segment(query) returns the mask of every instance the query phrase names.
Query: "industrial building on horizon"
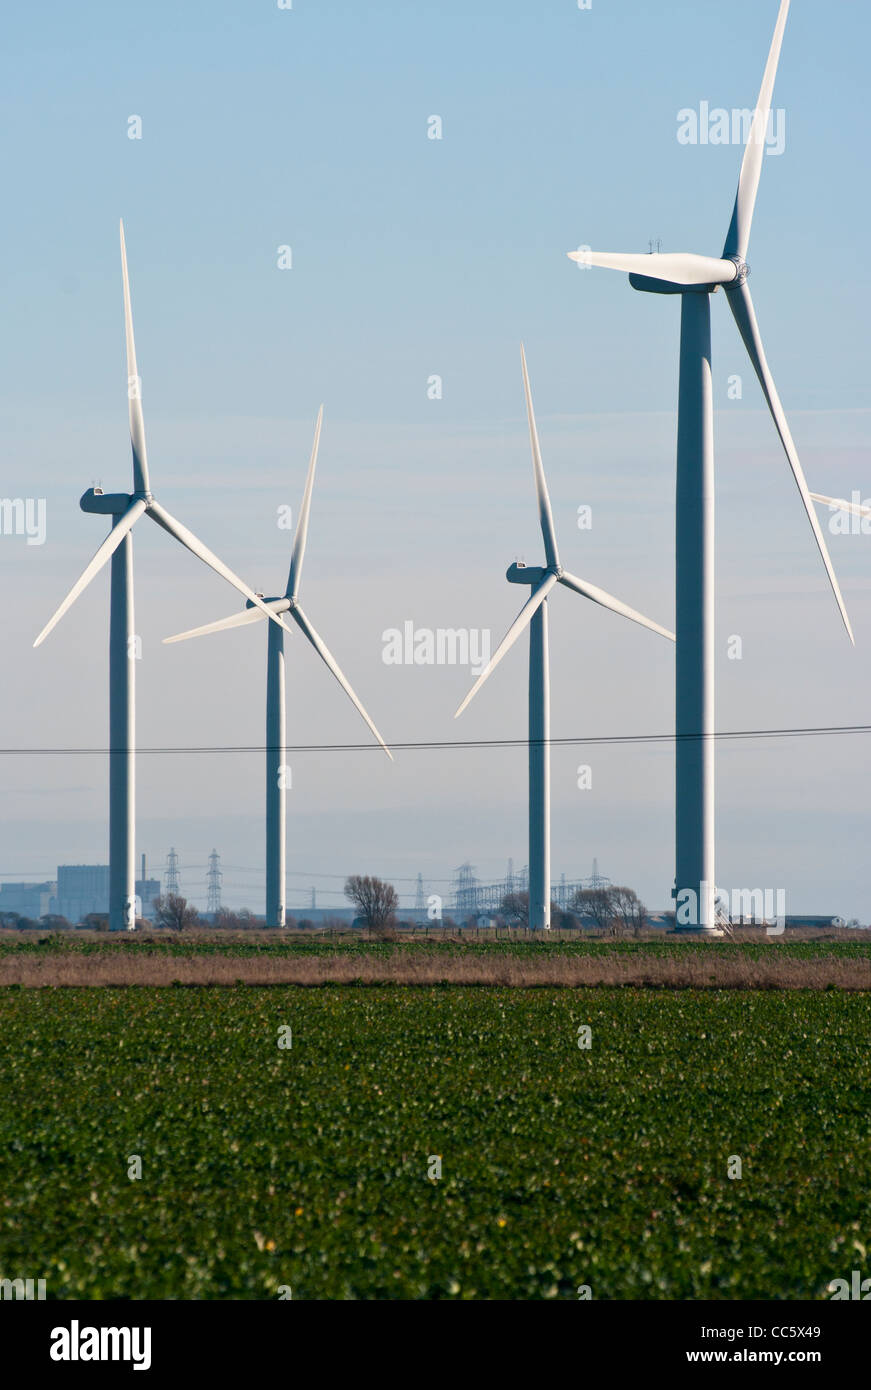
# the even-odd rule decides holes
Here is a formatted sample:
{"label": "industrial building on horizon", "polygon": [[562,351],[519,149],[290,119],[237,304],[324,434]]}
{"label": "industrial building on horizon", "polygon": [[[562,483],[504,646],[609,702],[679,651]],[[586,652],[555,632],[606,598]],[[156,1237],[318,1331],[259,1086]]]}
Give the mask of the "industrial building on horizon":
{"label": "industrial building on horizon", "polygon": [[[9,913],[36,920],[49,915],[63,918],[75,925],[91,915],[107,916],[109,911],[109,865],[92,865],[58,865],[56,880],[39,883],[17,882],[0,883],[0,914]],[[154,901],[161,893],[161,881],[145,877],[145,858],[143,854],[142,859],[143,875],[136,883],[138,915],[152,921],[155,915]]]}

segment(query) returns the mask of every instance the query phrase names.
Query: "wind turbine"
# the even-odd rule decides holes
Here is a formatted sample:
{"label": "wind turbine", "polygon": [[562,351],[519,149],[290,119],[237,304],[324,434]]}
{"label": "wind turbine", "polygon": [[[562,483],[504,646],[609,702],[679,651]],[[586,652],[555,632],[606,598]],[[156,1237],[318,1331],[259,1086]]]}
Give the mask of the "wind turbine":
{"label": "wind turbine", "polygon": [[547,599],[557,583],[673,641],[674,635],[601,589],[567,572],[561,565],[537,433],[525,353],[521,345],[521,360],[540,522],[546,562],[544,567],[528,567],[513,562],[505,574],[510,583],[532,586],[532,592],[488,664],[454,714],[458,717],[527,626],[530,630],[528,717],[529,743],[529,924],[532,929],[550,929],[550,713],[548,627]]}
{"label": "wind turbine", "polygon": [[157,502],[150,489],[140,379],[137,369],[123,222],[120,231],[128,379],[129,418],[133,460],[133,493],[104,494],[101,488],[89,488],[80,499],[81,510],[113,518],[110,533],[34,643],[38,647],[100,570],[111,560],[110,637],[110,902],[109,907],[110,929],[132,929],[135,924],[135,673],[136,641],[134,630],[132,527],[145,514],[267,614],[274,623],[284,627],[282,619],[266,608],[261,599],[198,539]]}
{"label": "wind turbine", "polygon": [[[286,716],[284,630],[269,623],[268,628],[266,730],[266,925],[283,927],[285,923],[286,788],[285,748],[286,744]],[[296,624],[335,677],[391,760],[392,756],[375,725],[331,654],[299,604],[299,593],[323,414],[323,405],[318,414],[303,498],[292,545],[289,574],[284,596],[263,600],[256,608],[249,602],[245,610],[228,617],[164,639],[167,644],[257,622],[267,614],[271,616],[287,613]]]}
{"label": "wind turbine", "polygon": [[687,253],[648,255],[578,251],[567,254],[582,264],[626,271],[635,290],[682,296],[676,502],[676,926],[719,935],[715,920],[714,741],[714,449],[711,356],[710,297],[721,284],[771,412],[850,640],[855,639],[789,426],[766,358],[749,287],[746,257],[763,162],[773,91],[790,1],[782,0],[742,163],[732,219],[720,260]]}

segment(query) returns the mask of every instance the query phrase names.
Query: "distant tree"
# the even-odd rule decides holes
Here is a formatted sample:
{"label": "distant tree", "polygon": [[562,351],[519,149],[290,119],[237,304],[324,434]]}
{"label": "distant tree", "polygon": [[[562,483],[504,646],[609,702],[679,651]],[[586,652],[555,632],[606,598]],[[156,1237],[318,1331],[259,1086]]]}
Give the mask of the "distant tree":
{"label": "distant tree", "polygon": [[43,915],[40,919],[41,925],[51,931],[66,930],[70,928],[70,924],[67,918],[57,914],[48,913]]}
{"label": "distant tree", "polygon": [[155,918],[155,925],[162,928],[167,928],[179,931],[199,924],[199,915],[196,909],[188,904],[187,900],[179,895],[170,894],[165,896],[160,896],[154,900]]}
{"label": "distant tree", "polygon": [[[525,891],[511,891],[504,895],[497,910],[498,916],[507,926],[529,928],[529,893]],[[551,900],[550,909],[551,926],[562,926],[562,919],[568,916]],[[573,920],[568,925],[578,925]]]}
{"label": "distant tree", "polygon": [[215,928],[233,930],[251,930],[259,928],[263,925],[249,909],[245,908],[237,910],[232,910],[228,908],[220,908],[215,915],[214,922]]}
{"label": "distant tree", "polygon": [[562,909],[554,903],[552,909],[551,923],[554,928],[560,930],[579,930],[581,925],[578,916],[573,912]]}
{"label": "distant tree", "polygon": [[608,888],[598,888],[594,889],[577,889],[572,898],[569,908],[583,921],[587,921],[604,933],[611,931],[615,910]]}
{"label": "distant tree", "polygon": [[633,889],[623,886],[612,886],[607,890],[611,897],[613,912],[612,929],[615,935],[631,933],[636,936],[649,925],[648,910]]}
{"label": "distant tree", "polygon": [[352,875],[345,881],[344,894],[355,907],[370,933],[382,936],[395,935],[395,916],[398,906],[398,896],[393,886],[377,878],[368,876]]}
{"label": "distant tree", "polygon": [[610,885],[594,889],[581,889],[576,891],[570,905],[572,911],[605,934],[616,937],[631,933],[637,936],[650,923],[646,907],[634,891],[626,886]]}
{"label": "distant tree", "polygon": [[108,915],[101,913],[90,913],[85,915],[81,922],[83,926],[88,929],[98,931],[108,931],[109,927],[109,920]]}
{"label": "distant tree", "polygon": [[499,913],[509,924],[518,926],[527,927],[529,923],[529,892],[512,891],[505,894],[501,901],[499,908]]}

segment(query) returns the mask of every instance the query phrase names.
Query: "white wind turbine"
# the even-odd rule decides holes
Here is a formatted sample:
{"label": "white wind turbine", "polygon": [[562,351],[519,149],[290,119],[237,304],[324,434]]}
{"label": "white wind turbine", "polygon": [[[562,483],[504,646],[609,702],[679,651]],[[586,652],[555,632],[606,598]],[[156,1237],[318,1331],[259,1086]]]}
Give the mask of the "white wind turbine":
{"label": "white wind turbine", "polygon": [[790,0],[782,1],[743,160],[734,209],[721,260],[692,254],[603,254],[581,250],[567,254],[582,264],[626,271],[635,290],[682,296],[676,504],[676,857],[675,894],[678,927],[718,934],[715,916],[714,685],[714,448],[711,361],[710,297],[721,285],[770,409],[850,640],[855,639],[789,426],[767,362],[748,284],[747,252],[762,167],[774,86]]}
{"label": "white wind turbine", "polygon": [[540,521],[546,562],[544,567],[529,567],[513,563],[505,574],[510,583],[532,586],[532,592],[486,667],[454,714],[458,717],[528,625],[530,632],[528,703],[529,764],[529,924],[532,929],[550,929],[550,703],[547,599],[557,583],[673,641],[675,635],[599,588],[567,572],[560,563],[548,491],[544,473],[524,351],[521,346],[521,360]]}
{"label": "white wind turbine", "polygon": [[[269,623],[268,630],[266,723],[266,925],[282,927],[285,923],[286,787],[286,713],[284,631]],[[293,540],[287,586],[283,596],[264,600],[255,608],[251,603],[240,613],[164,639],[167,644],[257,622],[266,615],[289,614],[344,690],[389,758],[391,754],[375,725],[336,662],[299,604],[299,593],[323,414],[322,406],[318,415],[302,503]]]}
{"label": "white wind turbine", "polygon": [[134,631],[132,527],[145,514],[267,614],[274,623],[284,627],[282,619],[267,609],[260,598],[201,542],[157,502],[150,489],[140,382],[137,370],[123,223],[120,228],[128,381],[129,415],[133,460],[133,493],[104,494],[100,488],[89,488],[79,501],[82,510],[113,518],[110,533],[34,643],[39,646],[98,572],[111,560],[110,639],[110,896],[109,913],[111,929],[132,928],[135,924],[135,671],[136,641]]}

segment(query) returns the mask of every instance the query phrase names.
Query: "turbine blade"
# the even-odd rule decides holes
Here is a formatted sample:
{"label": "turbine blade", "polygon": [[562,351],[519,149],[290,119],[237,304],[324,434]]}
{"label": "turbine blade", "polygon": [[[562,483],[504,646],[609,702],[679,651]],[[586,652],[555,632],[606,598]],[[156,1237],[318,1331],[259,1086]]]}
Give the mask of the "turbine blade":
{"label": "turbine blade", "polygon": [[728,283],[734,280],[739,272],[733,261],[705,257],[689,253],[659,253],[647,254],[625,253],[601,253],[581,251],[567,252],[569,258],[581,264],[631,273],[678,284],[695,285]]}
{"label": "turbine blade", "polygon": [[170,644],[212,633],[246,625],[264,620],[264,614],[257,608],[248,608],[231,616],[163,639],[163,644]]}
{"label": "turbine blade", "polygon": [[538,500],[541,529],[544,543],[547,567],[551,568],[559,566],[558,552],[550,501],[544,473],[530,387],[525,351],[521,344],[522,368],[534,469],[535,482]]}
{"label": "turbine blade", "polygon": [[489,676],[526,628],[541,605],[557,581],[556,573],[549,573],[534,590],[497,648],[486,667],[456,711],[454,719],[460,716]]}
{"label": "turbine blade", "polygon": [[44,640],[86,587],[107,562],[136,522],[146,509],[146,502],[137,498],[114,526],[64,600],[34,642],[33,646],[38,647]]}
{"label": "turbine blade", "polygon": [[829,505],[831,509],[841,510],[862,517],[871,516],[871,506],[839,498],[835,498],[813,492],[809,495],[817,502]]}
{"label": "turbine blade", "polygon": [[306,544],[313,485],[323,417],[323,405],[321,405],[317,418],[314,438],[303,498],[293,542],[286,596],[295,600],[298,595],[301,578],[301,573]]}
{"label": "turbine blade", "polygon": [[775,82],[790,0],[782,0],[760,92],[743,158],[734,210],[723,253],[724,257],[738,255],[742,260],[746,258],[765,151],[765,143]]}
{"label": "turbine blade", "polygon": [[733,289],[727,289],[727,298],[751,361],[758,377],[793,474],[845,626],[851,641],[855,646],[855,639],[822,531],[817,517],[790,429],[766,359],[749,287],[746,281]]}
{"label": "turbine blade", "polygon": [[381,735],[334,658],[302,610],[297,606],[290,610],[291,616],[344,690],[391,761],[393,757]]}
{"label": "turbine blade", "polygon": [[141,384],[137,368],[123,220],[120,225],[120,235],[125,323],[130,431],[133,457],[134,493],[146,493],[150,492],[144,422],[141,399]]}
{"label": "turbine blade", "polygon": [[191,532],[154,500],[147,504],[148,514],[171,535],[248,599],[269,618],[285,630],[292,631],[282,619],[251,589]]}
{"label": "turbine blade", "polygon": [[674,642],[676,636],[667,629],[649,619],[603,590],[564,571],[559,578],[559,582],[585,597],[626,618],[637,623]]}

